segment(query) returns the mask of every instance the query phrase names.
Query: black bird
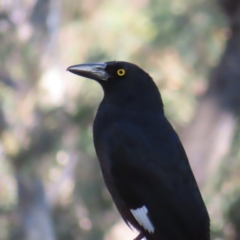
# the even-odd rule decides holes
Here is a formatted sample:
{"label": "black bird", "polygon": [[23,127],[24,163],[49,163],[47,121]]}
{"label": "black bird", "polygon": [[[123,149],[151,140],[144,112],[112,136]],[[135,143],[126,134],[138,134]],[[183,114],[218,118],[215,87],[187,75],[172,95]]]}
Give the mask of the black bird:
{"label": "black bird", "polygon": [[209,228],[210,220],[202,198],[182,145],[176,133],[164,115],[163,103],[159,91],[151,77],[139,67],[133,64],[125,62],[112,61],[104,63],[93,63],[70,66],[67,70],[77,75],[96,80],[102,87],[104,91],[104,97],[98,109],[93,128],[94,144],[106,185],[122,217],[128,226],[136,228],[140,233],[136,239],[159,240],[210,240]]}

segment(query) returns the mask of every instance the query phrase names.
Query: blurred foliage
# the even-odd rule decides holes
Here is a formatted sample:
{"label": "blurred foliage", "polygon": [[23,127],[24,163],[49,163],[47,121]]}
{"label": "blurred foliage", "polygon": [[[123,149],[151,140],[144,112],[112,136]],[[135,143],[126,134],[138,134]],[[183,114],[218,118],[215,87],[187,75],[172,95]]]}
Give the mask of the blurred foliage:
{"label": "blurred foliage", "polygon": [[[102,97],[102,90],[95,82],[78,78],[65,72],[68,66],[82,62],[120,60],[131,61],[146,69],[157,83],[161,91],[165,105],[166,114],[177,129],[184,127],[192,117],[197,104],[197,100],[206,91],[208,70],[216,65],[228,35],[225,19],[215,2],[204,0],[161,0],[118,0],[114,1],[104,0],[64,0],[60,1],[52,0],[37,1],[33,0],[0,0],[0,132],[0,239],[20,239],[16,229],[19,224],[18,209],[17,175],[27,176],[30,180],[36,175],[44,183],[47,199],[51,206],[54,231],[57,239],[78,239],[93,240],[102,239],[118,219],[119,215],[114,208],[110,197],[103,183],[92,142],[92,124],[97,107]],[[219,171],[219,176],[214,176],[207,187],[206,198],[210,212],[214,218],[212,227],[214,235],[221,239],[225,239],[226,231],[223,229],[234,221],[238,223],[239,199],[239,173],[240,167],[238,163],[240,138],[237,132],[229,155]]]}

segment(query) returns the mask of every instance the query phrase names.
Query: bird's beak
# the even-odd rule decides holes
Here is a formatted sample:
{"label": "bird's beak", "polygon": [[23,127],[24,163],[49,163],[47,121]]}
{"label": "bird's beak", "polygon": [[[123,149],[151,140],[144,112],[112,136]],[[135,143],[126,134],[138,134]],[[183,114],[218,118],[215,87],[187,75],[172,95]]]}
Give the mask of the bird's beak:
{"label": "bird's beak", "polygon": [[107,63],[87,63],[89,64],[84,64],[74,65],[67,68],[67,71],[69,71],[77,75],[88,78],[96,80],[108,81],[109,76],[105,69],[107,65]]}

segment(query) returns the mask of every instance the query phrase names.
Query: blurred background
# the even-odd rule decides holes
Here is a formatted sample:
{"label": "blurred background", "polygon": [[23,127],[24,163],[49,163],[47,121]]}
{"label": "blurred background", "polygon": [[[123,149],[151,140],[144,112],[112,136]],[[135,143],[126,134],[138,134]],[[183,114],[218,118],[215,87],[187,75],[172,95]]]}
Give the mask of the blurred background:
{"label": "blurred background", "polygon": [[0,240],[109,240],[132,239],[137,233],[132,233],[121,220],[104,185],[99,168],[92,142],[92,124],[97,107],[104,94],[96,82],[77,77],[65,71],[68,66],[78,63],[117,60],[123,60],[133,62],[146,70],[155,80],[161,92],[164,102],[167,116],[181,137],[211,217],[211,231],[212,239],[240,240],[240,132],[239,123],[240,101],[240,0],[113,0],[0,0],[0,205]]}

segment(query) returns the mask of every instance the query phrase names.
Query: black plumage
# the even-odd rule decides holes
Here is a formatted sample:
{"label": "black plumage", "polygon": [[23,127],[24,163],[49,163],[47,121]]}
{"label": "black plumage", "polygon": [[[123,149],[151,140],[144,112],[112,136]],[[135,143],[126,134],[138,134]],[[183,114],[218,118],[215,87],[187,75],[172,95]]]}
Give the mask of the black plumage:
{"label": "black plumage", "polygon": [[154,82],[149,75],[137,66],[131,63],[114,61],[112,62],[75,65],[68,68],[69,71],[81,76],[93,79],[100,83],[104,91],[104,97],[99,107],[93,126],[94,144],[106,185],[122,217],[127,224],[137,229],[140,233],[137,239],[158,240],[210,240],[208,214],[189,164],[186,154],[176,133],[164,115],[163,105],[160,94]]}

